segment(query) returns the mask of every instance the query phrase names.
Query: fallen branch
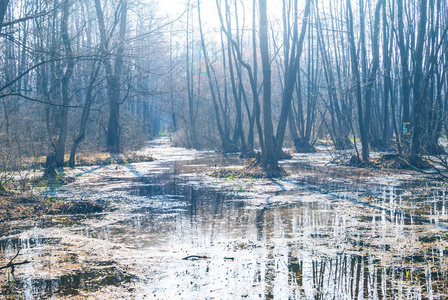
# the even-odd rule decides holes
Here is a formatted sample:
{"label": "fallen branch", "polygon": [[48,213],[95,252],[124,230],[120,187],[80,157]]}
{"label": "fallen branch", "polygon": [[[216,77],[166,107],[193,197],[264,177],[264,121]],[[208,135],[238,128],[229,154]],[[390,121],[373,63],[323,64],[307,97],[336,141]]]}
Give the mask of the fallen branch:
{"label": "fallen branch", "polygon": [[192,255],[182,258],[182,260],[199,259],[208,259],[211,257],[203,256],[195,255]]}
{"label": "fallen branch", "polygon": [[14,271],[14,267],[16,266],[26,264],[31,262],[27,261],[24,261],[16,263],[13,263],[14,259],[16,259],[18,256],[20,252],[20,249],[19,249],[16,255],[11,259],[9,263],[2,267],[0,267],[0,270],[10,268],[12,268],[12,272]]}

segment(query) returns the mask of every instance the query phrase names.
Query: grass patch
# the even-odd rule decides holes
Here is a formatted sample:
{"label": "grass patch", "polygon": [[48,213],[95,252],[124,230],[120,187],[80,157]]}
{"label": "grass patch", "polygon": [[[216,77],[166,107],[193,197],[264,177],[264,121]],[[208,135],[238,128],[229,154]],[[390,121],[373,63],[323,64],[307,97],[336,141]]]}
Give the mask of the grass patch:
{"label": "grass patch", "polygon": [[81,154],[77,155],[75,159],[76,165],[79,166],[107,165],[114,164],[120,164],[127,165],[131,163],[144,162],[150,162],[156,160],[152,157],[147,155],[141,154],[132,153],[122,154],[115,154],[111,155],[110,153],[106,152],[98,152],[100,153]]}
{"label": "grass patch", "polygon": [[45,215],[83,214],[98,213],[105,211],[106,207],[93,201],[70,201],[59,198],[51,198],[25,193],[16,193],[9,191],[0,192],[0,224],[13,220],[17,220],[29,218],[36,218]]}
{"label": "grass patch", "polygon": [[230,169],[222,168],[215,171],[209,174],[210,176],[218,178],[225,178],[229,180],[233,180],[237,178],[251,179],[258,178],[279,178],[284,177],[288,175],[286,171],[279,165],[278,168],[262,167],[257,158],[253,158],[245,166],[240,169]]}

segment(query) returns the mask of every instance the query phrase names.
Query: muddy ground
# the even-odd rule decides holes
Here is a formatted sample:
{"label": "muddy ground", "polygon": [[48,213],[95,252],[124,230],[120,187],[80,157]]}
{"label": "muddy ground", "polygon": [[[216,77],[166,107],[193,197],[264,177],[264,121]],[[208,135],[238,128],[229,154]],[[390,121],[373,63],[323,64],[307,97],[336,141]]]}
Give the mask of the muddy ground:
{"label": "muddy ground", "polygon": [[30,261],[15,268],[12,275],[10,268],[0,271],[0,283],[4,297],[67,299],[233,299],[241,298],[262,299],[384,299],[446,299],[448,295],[447,260],[448,254],[448,218],[446,210],[446,184],[414,171],[375,170],[340,166],[330,163],[335,158],[324,149],[314,154],[294,154],[292,159],[281,162],[290,175],[280,179],[228,178],[215,178],[208,175],[222,167],[235,168],[246,163],[234,156],[169,147],[166,140],[157,140],[141,153],[157,159],[151,162],[79,167],[73,170],[66,170],[67,175],[76,178],[74,182],[54,188],[42,188],[41,196],[81,203],[89,201],[107,209],[86,214],[44,215],[32,219],[18,220],[0,226],[0,266],[7,264],[21,249],[16,261]]}

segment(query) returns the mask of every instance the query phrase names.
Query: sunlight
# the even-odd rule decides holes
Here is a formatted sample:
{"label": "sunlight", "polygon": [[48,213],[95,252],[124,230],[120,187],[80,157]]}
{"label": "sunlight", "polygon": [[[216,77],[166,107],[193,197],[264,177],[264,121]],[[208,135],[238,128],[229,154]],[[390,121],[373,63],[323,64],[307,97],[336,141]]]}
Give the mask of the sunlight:
{"label": "sunlight", "polygon": [[0,0],[0,299],[35,299],[315,299],[351,300],[360,299],[448,300],[448,2],[444,0],[12,0]]}

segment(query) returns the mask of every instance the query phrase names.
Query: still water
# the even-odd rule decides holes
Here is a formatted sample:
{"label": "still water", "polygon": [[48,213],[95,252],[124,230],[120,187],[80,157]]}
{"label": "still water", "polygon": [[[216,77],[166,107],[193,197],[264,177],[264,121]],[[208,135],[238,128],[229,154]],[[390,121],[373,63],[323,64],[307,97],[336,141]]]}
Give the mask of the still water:
{"label": "still water", "polygon": [[0,255],[5,263],[21,249],[18,261],[27,259],[31,263],[0,273],[3,297],[30,299],[316,299],[448,299],[447,256],[448,240],[445,185],[429,181],[416,174],[403,175],[378,171],[369,171],[330,165],[328,154],[297,155],[283,164],[291,175],[282,179],[271,180],[255,179],[217,179],[206,175],[218,167],[243,165],[235,156],[223,157],[211,152],[199,152],[169,147],[163,141],[154,143],[146,150],[158,160],[151,162],[127,165],[81,168],[69,172],[78,179],[74,183],[46,192],[54,197],[96,201],[107,204],[110,209],[107,213],[77,216],[50,216],[35,220],[20,221],[0,228]]}

